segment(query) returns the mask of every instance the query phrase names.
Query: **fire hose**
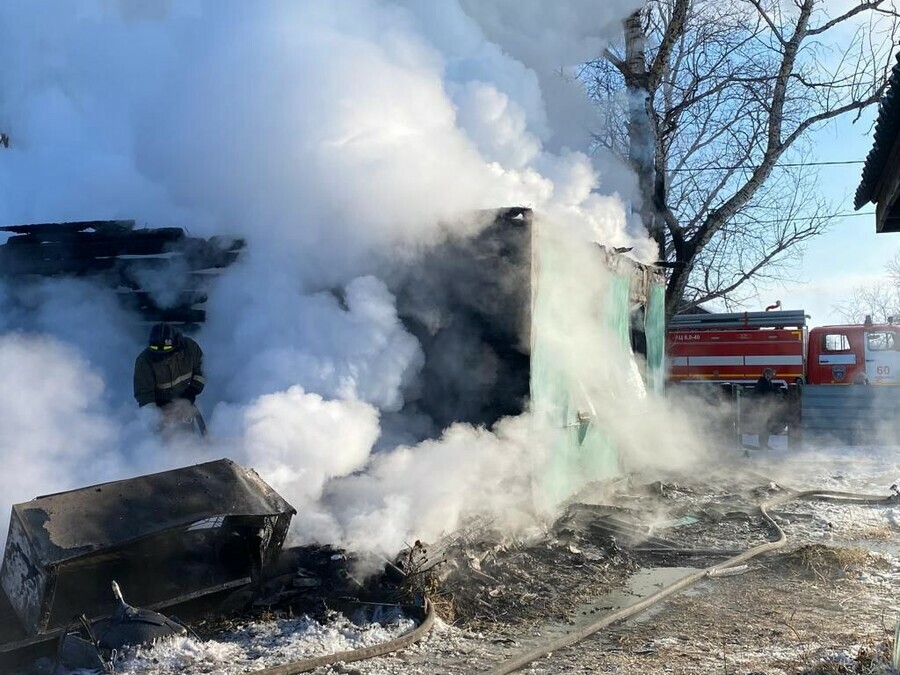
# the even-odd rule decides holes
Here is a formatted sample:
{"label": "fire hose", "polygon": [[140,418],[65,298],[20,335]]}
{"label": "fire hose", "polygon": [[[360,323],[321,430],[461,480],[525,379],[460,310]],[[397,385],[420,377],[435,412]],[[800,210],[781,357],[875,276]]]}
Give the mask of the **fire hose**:
{"label": "fire hose", "polygon": [[250,675],[292,675],[311,671],[324,666],[340,662],[346,663],[380,657],[407,647],[419,641],[430,631],[434,621],[434,609],[432,604],[426,597],[423,611],[424,615],[422,621],[415,629],[404,635],[386,642],[361,649],[353,650],[296,661],[286,664],[253,671]]}
{"label": "fire hose", "polygon": [[201,436],[207,436],[207,427],[204,419],[200,411],[195,404],[192,404],[193,414],[194,412],[193,420],[197,425],[198,430]]}
{"label": "fire hose", "polygon": [[782,494],[759,504],[758,508],[761,515],[777,533],[776,539],[751,548],[720,563],[693,573],[628,607],[617,610],[588,625],[512,658],[488,671],[486,675],[507,675],[546,655],[577,643],[612,624],[629,618],[704,579],[726,575],[743,563],[761,554],[777,550],[787,545],[787,538],[781,527],[769,514],[767,510],[790,501],[801,499],[818,499],[848,503],[877,504],[897,503],[895,496],[885,497],[864,494],[822,490],[809,490]]}

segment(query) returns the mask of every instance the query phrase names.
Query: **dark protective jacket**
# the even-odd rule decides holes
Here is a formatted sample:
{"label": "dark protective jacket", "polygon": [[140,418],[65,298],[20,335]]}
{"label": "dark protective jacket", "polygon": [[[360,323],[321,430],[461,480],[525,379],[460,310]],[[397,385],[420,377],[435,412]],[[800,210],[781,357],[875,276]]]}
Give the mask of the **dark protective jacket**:
{"label": "dark protective jacket", "polygon": [[757,381],[755,386],[755,390],[758,395],[777,394],[782,393],[782,388],[771,380],[767,379],[765,376],[761,376]]}
{"label": "dark protective jacket", "polygon": [[134,395],[140,407],[152,403],[162,407],[176,399],[188,399],[192,404],[205,385],[205,379],[202,368],[202,351],[199,346],[193,339],[181,336],[179,347],[170,353],[158,354],[147,348],[137,357],[134,370]]}

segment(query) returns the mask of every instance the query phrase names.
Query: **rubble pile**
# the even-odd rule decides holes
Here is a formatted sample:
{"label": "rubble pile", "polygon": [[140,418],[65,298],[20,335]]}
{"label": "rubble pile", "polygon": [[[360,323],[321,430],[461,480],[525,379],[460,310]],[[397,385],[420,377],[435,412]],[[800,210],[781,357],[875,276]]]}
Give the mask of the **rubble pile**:
{"label": "rubble pile", "polygon": [[[771,527],[756,511],[759,503],[784,490],[771,481],[755,481],[745,476],[741,479],[722,480],[714,486],[656,482],[642,484],[620,483],[611,494],[607,485],[594,496],[609,503],[591,503],[590,490],[577,496],[586,501],[570,503],[559,518],[543,532],[519,540],[492,530],[490,522],[475,522],[431,545],[417,543],[397,556],[396,565],[409,577],[402,587],[409,596],[429,595],[443,620],[475,630],[495,624],[520,625],[543,621],[566,621],[574,607],[617,588],[640,567],[705,566],[770,539]],[[771,514],[786,527],[792,523],[808,526],[809,514],[791,508]]]}
{"label": "rubble pile", "polygon": [[[756,487],[732,486],[710,490],[671,483],[632,484],[626,481],[614,486],[605,485],[583,491],[575,502],[569,503],[555,522],[541,532],[517,539],[495,531],[490,522],[476,521],[429,546],[418,541],[399,555],[395,565],[409,577],[402,587],[409,598],[428,594],[444,621],[474,629],[500,624],[519,625],[543,621],[566,621],[574,607],[617,588],[639,568],[708,564],[708,558],[737,549],[746,549],[767,537],[768,525],[754,511],[759,500],[781,488],[768,484]],[[689,550],[707,555],[686,554]]]}
{"label": "rubble pile", "polygon": [[402,575],[391,573],[380,560],[352,555],[346,551],[332,546],[307,545],[291,547],[283,550],[265,578],[257,584],[238,589],[202,612],[204,618],[192,624],[196,631],[204,637],[213,637],[248,621],[307,616],[325,623],[335,610],[347,612],[357,610],[360,603],[370,603],[373,607],[386,606],[403,597],[398,584],[402,579]]}
{"label": "rubble pile", "polygon": [[514,539],[492,530],[489,524],[474,524],[429,547],[419,542],[398,557],[397,565],[408,574],[407,591],[412,594],[425,593],[432,598],[438,615],[446,622],[474,629],[502,624],[519,625],[548,621],[565,621],[577,604],[617,586],[633,572],[636,566],[631,556],[610,538],[587,527],[572,527],[570,510],[545,532],[527,539]]}
{"label": "rubble pile", "polygon": [[[712,484],[688,484],[656,481],[645,484],[630,485],[614,497],[615,502],[639,514],[649,527],[648,536],[664,535],[668,544],[675,548],[727,552],[745,550],[768,538],[771,528],[758,512],[758,504],[783,491],[782,487],[772,482],[748,482],[746,476],[742,482],[736,479],[721,479]],[[771,514],[777,522],[808,518],[805,514],[775,511]],[[668,564],[663,554],[656,564],[663,565]]]}

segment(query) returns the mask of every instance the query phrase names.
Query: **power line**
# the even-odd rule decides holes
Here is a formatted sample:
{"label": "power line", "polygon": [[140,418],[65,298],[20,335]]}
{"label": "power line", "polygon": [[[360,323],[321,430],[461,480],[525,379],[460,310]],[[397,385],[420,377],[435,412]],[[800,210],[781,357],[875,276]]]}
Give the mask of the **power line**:
{"label": "power line", "polygon": [[868,216],[876,216],[875,211],[869,212],[841,212],[823,215],[815,216],[792,217],[779,219],[767,220],[747,220],[752,224],[772,224],[788,222],[821,220],[837,218]]}
{"label": "power line", "polygon": [[[814,162],[784,163],[776,164],[774,168],[789,167],[826,166],[855,165],[864,164],[866,160],[846,160],[844,161],[828,161]],[[667,172],[698,172],[710,170],[721,170],[756,169],[757,167],[753,165],[738,165],[734,166],[717,166],[695,167],[686,167],[670,169]]]}

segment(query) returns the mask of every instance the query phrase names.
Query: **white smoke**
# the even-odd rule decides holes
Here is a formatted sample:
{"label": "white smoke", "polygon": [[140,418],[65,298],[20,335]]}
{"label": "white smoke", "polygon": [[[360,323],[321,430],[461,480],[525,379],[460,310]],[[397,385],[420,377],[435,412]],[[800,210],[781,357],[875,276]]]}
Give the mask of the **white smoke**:
{"label": "white smoke", "polygon": [[3,469],[0,473],[0,491],[7,511],[11,503],[32,499],[35,491],[51,493],[71,486],[73,467],[81,477],[89,475],[88,465],[99,473],[120,471],[119,461],[114,452],[117,440],[117,429],[108,417],[108,411],[103,404],[104,381],[74,349],[48,337],[23,333],[6,333],[0,337],[0,369],[3,373],[3,385],[0,389],[0,408],[3,418],[0,428],[0,453]]}
{"label": "white smoke", "polygon": [[[514,522],[529,510],[530,473],[544,448],[525,420],[506,422],[494,433],[462,426],[449,429],[442,439],[373,456],[381,413],[397,411],[422,364],[422,350],[398,320],[394,299],[378,275],[387,266],[439,241],[449,222],[477,225],[460,217],[482,208],[530,205],[574,239],[635,247],[636,254],[652,260],[653,242],[628,232],[625,204],[618,195],[603,193],[601,173],[579,146],[589,125],[586,106],[567,107],[579,89],[553,74],[597,53],[611,26],[635,8],[635,0],[497,3],[353,0],[346,2],[147,2],[99,0],[77,2],[10,0],[0,13],[0,128],[12,141],[0,154],[0,221],[14,223],[130,217],[150,226],[184,226],[194,235],[228,234],[247,238],[246,255],[213,288],[201,334],[211,384],[199,401],[210,414],[214,445],[161,447],[145,414],[136,414],[130,396],[130,367],[143,342],[143,329],[119,311],[110,295],[81,283],[55,282],[37,287],[32,304],[2,300],[19,292],[0,288],[0,331],[34,330],[36,337],[8,336],[17,370],[0,369],[4,391],[39,379],[46,439],[33,436],[34,416],[12,407],[23,419],[0,436],[0,466],[18,468],[41,447],[54,469],[28,471],[0,491],[0,508],[39,492],[158,469],[226,454],[254,466],[300,510],[297,529],[303,536],[389,549],[411,535],[451,528],[464,513],[508,514]],[[66,428],[78,429],[71,454],[62,453],[58,442]]]}
{"label": "white smoke", "polygon": [[210,321],[203,335],[210,335],[204,342],[209,356],[209,374],[217,387],[223,387],[222,398],[229,401],[246,401],[267,393],[285,390],[297,384],[331,398],[360,399],[388,411],[398,410],[402,404],[401,389],[407,377],[421,364],[422,356],[417,341],[404,330],[397,316],[393,297],[381,281],[371,276],[355,278],[343,287],[345,309],[338,298],[330,292],[306,293],[289,275],[277,271],[264,277],[251,264],[223,279],[209,305]]}
{"label": "white smoke", "polygon": [[545,148],[558,152],[565,148],[576,149],[587,147],[597,122],[597,112],[583,92],[578,81],[578,66],[597,57],[620,30],[620,19],[646,4],[641,1],[611,3],[602,9],[594,0],[573,0],[551,3],[524,3],[517,0],[461,0],[467,14],[473,17],[487,38],[496,44],[534,75],[539,89],[533,118],[546,121],[536,127]]}
{"label": "white smoke", "polygon": [[366,472],[334,481],[328,487],[325,502],[343,528],[342,537],[353,547],[383,547],[385,552],[391,552],[390,546],[420,538],[429,542],[442,533],[455,529],[465,516],[479,515],[495,519],[498,524],[512,528],[535,522],[535,516],[544,505],[532,490],[533,471],[543,463],[542,445],[528,416],[503,419],[492,432],[467,425],[455,425],[446,430],[440,439],[375,455]]}

